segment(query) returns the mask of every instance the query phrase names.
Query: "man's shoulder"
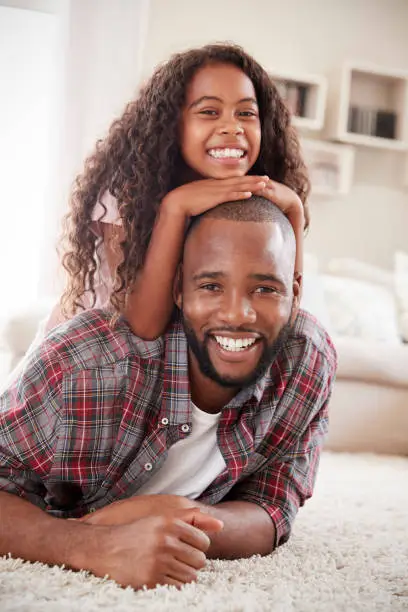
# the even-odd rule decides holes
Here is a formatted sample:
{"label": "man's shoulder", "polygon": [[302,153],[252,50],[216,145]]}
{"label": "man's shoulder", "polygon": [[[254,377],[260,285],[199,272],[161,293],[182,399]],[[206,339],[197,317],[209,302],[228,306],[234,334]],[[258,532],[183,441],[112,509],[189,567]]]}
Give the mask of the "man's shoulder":
{"label": "man's shoulder", "polygon": [[71,370],[97,368],[112,365],[131,356],[135,357],[148,358],[160,357],[162,344],[162,339],[152,342],[146,342],[134,335],[123,318],[114,320],[110,311],[102,309],[88,309],[52,330],[37,349],[36,357],[48,361],[57,360],[65,373]]}
{"label": "man's shoulder", "polygon": [[[313,413],[315,407],[320,405],[320,398],[328,396],[334,380],[337,367],[337,354],[331,338],[320,322],[307,312],[300,309],[290,333],[277,358],[264,378],[258,392],[262,392],[263,401],[267,404],[276,401],[276,397],[283,399],[282,407],[292,406],[296,402],[306,410],[305,414],[309,415]],[[285,394],[288,388],[290,394]]]}
{"label": "man's shoulder", "polygon": [[276,367],[288,380],[293,375],[300,376],[305,379],[324,378],[332,380],[337,368],[337,354],[333,343],[328,333],[318,320],[306,311],[300,310],[290,332],[289,336],[282,349],[277,360],[273,366],[271,374],[276,374]]}
{"label": "man's shoulder", "polygon": [[300,309],[295,321],[290,335],[289,342],[295,343],[302,343],[307,349],[306,354],[315,351],[319,353],[329,361],[336,365],[337,363],[337,354],[332,340],[328,333],[321,323],[311,314],[304,310]]}

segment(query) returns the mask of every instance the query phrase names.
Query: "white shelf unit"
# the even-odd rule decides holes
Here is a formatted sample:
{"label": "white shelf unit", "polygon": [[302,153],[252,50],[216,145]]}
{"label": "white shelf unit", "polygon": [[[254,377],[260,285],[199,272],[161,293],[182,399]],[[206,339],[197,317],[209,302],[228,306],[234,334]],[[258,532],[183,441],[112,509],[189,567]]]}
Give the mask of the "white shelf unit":
{"label": "white shelf unit", "polygon": [[269,73],[278,90],[292,114],[292,121],[295,126],[302,129],[315,130],[321,130],[324,124],[327,90],[327,81],[324,76],[316,75],[298,75],[279,72],[272,70]]}
{"label": "white shelf unit", "polygon": [[306,164],[308,168],[311,184],[311,196],[330,197],[342,196],[348,193],[352,183],[354,164],[354,148],[349,145],[339,144],[318,140],[301,139],[300,143]]}
{"label": "white shelf unit", "polygon": [[348,62],[342,68],[331,88],[327,111],[328,119],[328,128],[327,135],[334,140],[356,145],[400,151],[408,150],[408,71],[380,68],[375,66]]}

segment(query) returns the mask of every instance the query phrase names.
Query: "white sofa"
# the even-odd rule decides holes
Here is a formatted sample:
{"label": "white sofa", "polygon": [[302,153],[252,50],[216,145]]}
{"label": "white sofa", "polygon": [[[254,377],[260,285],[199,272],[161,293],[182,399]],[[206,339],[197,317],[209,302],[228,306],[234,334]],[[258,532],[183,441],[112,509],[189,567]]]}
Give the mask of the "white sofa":
{"label": "white sofa", "polygon": [[303,301],[302,305],[323,323],[332,337],[338,353],[338,370],[330,405],[330,426],[326,447],[331,450],[356,452],[361,451],[408,455],[408,331],[407,327],[408,305],[408,256],[400,252],[396,257],[397,266],[394,272],[375,267],[352,259],[339,259],[330,261],[324,272],[320,274],[317,259],[312,256],[306,256]]}
{"label": "white sofa", "polygon": [[368,452],[408,455],[408,344],[389,345],[352,338],[336,337],[335,342],[338,354],[338,370],[330,405],[330,421],[329,434],[326,444],[327,448],[335,451]]}

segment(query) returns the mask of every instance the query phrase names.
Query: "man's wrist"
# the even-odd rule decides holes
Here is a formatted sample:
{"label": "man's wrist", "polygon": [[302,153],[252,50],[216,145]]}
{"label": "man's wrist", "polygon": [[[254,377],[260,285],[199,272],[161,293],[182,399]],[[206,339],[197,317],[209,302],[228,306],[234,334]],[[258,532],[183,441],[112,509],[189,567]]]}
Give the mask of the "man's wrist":
{"label": "man's wrist", "polygon": [[[76,521],[71,521],[67,536],[67,544],[64,556],[64,564],[75,570],[86,570],[98,574],[98,569],[99,561],[104,558],[106,548],[109,548],[108,542],[110,530],[111,531],[110,527],[92,525]],[[66,525],[69,522],[65,521]]]}

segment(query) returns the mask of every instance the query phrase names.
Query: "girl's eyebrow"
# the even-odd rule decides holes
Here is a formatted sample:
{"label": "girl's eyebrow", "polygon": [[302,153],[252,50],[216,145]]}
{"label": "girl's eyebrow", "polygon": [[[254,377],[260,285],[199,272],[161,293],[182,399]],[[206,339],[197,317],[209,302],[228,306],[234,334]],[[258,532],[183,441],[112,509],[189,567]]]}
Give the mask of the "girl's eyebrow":
{"label": "girl's eyebrow", "polygon": [[[217,101],[222,103],[223,101],[222,99],[216,96],[208,96],[204,95],[199,98],[191,103],[188,108],[190,109],[200,104],[201,102],[206,101]],[[249,97],[238,100],[237,104],[246,102],[250,102],[256,105],[257,105],[257,100],[252,97]]]}

